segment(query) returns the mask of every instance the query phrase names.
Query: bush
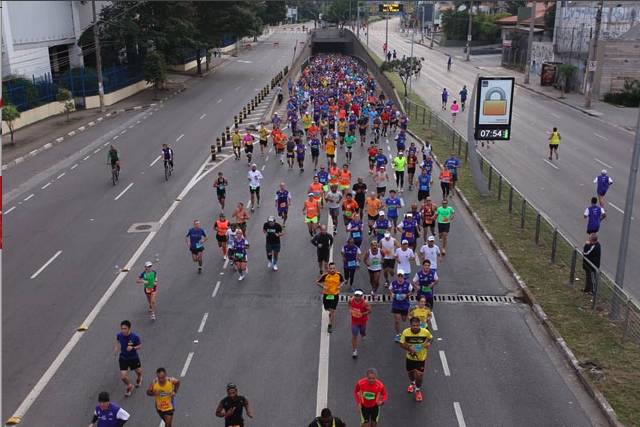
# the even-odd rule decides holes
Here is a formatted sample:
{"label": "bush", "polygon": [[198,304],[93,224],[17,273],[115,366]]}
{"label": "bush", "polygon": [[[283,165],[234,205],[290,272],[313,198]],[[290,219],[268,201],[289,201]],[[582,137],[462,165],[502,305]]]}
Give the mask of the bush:
{"label": "bush", "polygon": [[7,78],[3,79],[3,99],[17,107],[19,111],[24,111],[38,105],[38,90],[30,79],[22,76],[10,75]]}
{"label": "bush", "polygon": [[604,102],[616,105],[627,107],[636,108],[640,107],[640,80],[637,79],[632,81],[626,80],[624,86],[624,92],[610,92],[605,94],[603,98]]}

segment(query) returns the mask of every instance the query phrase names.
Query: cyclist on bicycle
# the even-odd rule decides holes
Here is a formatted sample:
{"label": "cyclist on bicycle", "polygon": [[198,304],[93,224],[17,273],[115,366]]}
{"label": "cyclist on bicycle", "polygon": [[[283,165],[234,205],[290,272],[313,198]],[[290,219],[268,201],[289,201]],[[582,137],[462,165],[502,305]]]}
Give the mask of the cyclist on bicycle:
{"label": "cyclist on bicycle", "polygon": [[173,159],[173,150],[165,143],[166,144],[162,144],[162,152],[164,163],[169,165],[171,172],[173,172],[173,166],[174,168]]}
{"label": "cyclist on bicycle", "polygon": [[117,167],[118,173],[120,170],[121,159],[119,153],[119,152],[112,143],[107,153],[107,164],[111,164],[112,169]]}

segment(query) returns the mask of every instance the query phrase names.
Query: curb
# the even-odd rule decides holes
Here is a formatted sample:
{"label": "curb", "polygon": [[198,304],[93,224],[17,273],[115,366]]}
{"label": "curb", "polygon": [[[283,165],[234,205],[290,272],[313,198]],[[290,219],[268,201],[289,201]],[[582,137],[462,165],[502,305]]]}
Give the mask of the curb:
{"label": "curb", "polygon": [[[482,221],[472,209],[467,199],[457,186],[456,191],[465,208],[500,260],[522,292],[524,301],[531,307],[533,312],[554,342],[586,391],[591,396],[611,427],[624,427],[624,425],[618,421],[614,410],[601,392],[594,388],[588,380],[588,376],[579,362],[560,334],[550,321],[542,308],[536,301],[535,297],[508,259]],[[411,136],[424,145],[424,141],[409,130],[408,132]],[[434,163],[442,170],[442,166],[433,154]]]}
{"label": "curb", "polygon": [[182,82],[182,87],[176,90],[169,95],[156,102],[148,104],[115,110],[104,115],[72,131],[71,131],[60,137],[56,138],[51,142],[47,143],[40,147],[31,151],[27,154],[11,161],[6,164],[2,165],[2,172],[25,161],[37,155],[42,152],[47,150],[60,143],[94,126],[99,124],[109,117],[126,112],[150,108],[163,103],[187,89],[186,85]]}

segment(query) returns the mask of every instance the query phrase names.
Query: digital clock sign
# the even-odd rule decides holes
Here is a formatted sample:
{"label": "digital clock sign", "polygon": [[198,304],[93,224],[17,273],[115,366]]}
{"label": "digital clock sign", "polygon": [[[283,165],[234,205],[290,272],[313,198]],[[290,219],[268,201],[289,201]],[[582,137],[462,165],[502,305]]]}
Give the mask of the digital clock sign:
{"label": "digital clock sign", "polygon": [[379,4],[379,8],[378,11],[381,12],[396,13],[403,12],[404,8],[402,4],[389,4],[381,3],[383,4]]}
{"label": "digital clock sign", "polygon": [[479,77],[477,83],[476,113],[475,116],[475,132],[474,136],[476,140],[509,140],[511,135],[511,123],[513,100],[513,96],[515,81],[515,77]]}

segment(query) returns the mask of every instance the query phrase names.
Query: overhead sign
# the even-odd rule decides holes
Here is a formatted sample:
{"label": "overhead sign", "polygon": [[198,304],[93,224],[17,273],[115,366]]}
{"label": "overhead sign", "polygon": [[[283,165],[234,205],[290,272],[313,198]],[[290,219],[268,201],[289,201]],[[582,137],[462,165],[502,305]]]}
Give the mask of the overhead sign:
{"label": "overhead sign", "polygon": [[404,10],[404,5],[402,4],[397,4],[381,3],[383,4],[379,4],[379,8],[378,11],[381,12],[396,13],[403,12]]}
{"label": "overhead sign", "polygon": [[509,140],[511,135],[511,124],[515,78],[513,77],[479,77],[477,84],[476,112],[475,117],[475,140]]}

